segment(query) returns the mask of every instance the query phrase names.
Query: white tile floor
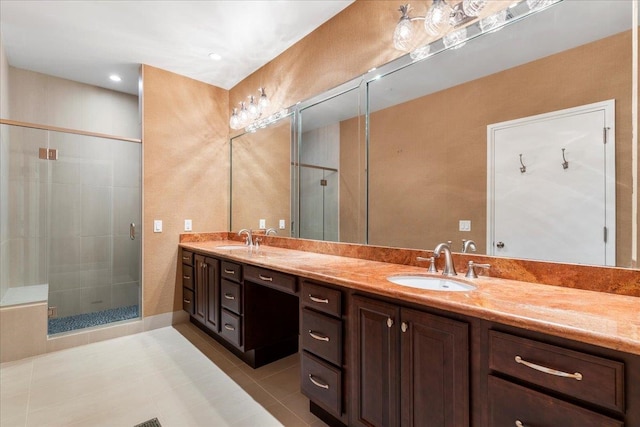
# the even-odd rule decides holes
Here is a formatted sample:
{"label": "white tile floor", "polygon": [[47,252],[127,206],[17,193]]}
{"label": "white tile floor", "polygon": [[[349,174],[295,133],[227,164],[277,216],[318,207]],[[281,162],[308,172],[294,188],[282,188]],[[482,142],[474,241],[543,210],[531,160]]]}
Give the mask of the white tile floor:
{"label": "white tile floor", "polygon": [[232,354],[192,325],[187,323],[69,349],[0,365],[0,427],[58,426],[73,427],[87,426],[130,427],[156,417],[164,427],[216,426],[326,426],[308,411],[308,400],[299,393],[299,356],[294,355],[255,370],[246,365]]}

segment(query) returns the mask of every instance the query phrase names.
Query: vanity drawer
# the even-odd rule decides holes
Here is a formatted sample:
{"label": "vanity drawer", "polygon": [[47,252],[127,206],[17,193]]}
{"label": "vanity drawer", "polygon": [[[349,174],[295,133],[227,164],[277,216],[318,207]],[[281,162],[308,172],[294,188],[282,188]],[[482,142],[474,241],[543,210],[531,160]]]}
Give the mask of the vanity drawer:
{"label": "vanity drawer", "polygon": [[238,347],[242,347],[242,319],[241,317],[223,309],[221,312],[221,323],[220,334],[226,339],[233,344]]}
{"label": "vanity drawer", "polygon": [[222,307],[226,308],[231,311],[238,314],[242,314],[242,287],[240,284],[232,282],[223,278],[221,281],[221,303]]}
{"label": "vanity drawer", "polygon": [[193,285],[194,280],[193,271],[193,267],[185,264],[183,264],[182,267],[182,278],[183,286],[190,289],[190,290],[194,290]]}
{"label": "vanity drawer", "polygon": [[342,374],[341,370],[303,351],[301,359],[301,392],[311,400],[319,403],[335,415],[340,416],[342,411]]}
{"label": "vanity drawer", "polygon": [[289,293],[295,294],[297,290],[296,282],[296,278],[287,274],[248,265],[244,269],[244,274],[245,280],[250,280],[253,282]]}
{"label": "vanity drawer", "polygon": [[234,263],[227,261],[222,261],[221,266],[221,275],[222,277],[233,281],[240,282],[242,281],[242,265]]}
{"label": "vanity drawer", "polygon": [[182,263],[191,266],[193,266],[193,262],[194,254],[191,252],[183,249],[182,252],[181,256],[182,260]]}
{"label": "vanity drawer", "polygon": [[302,311],[302,328],[301,332],[302,338],[302,345],[304,349],[337,365],[342,365],[342,321],[304,308]]}
{"label": "vanity drawer", "polygon": [[624,364],[619,362],[556,346],[495,331],[489,331],[489,341],[490,351],[489,366],[492,370],[592,403],[621,412],[624,412]]}
{"label": "vanity drawer", "polygon": [[489,376],[489,426],[556,427],[622,427],[624,423],[614,419],[548,396],[543,394],[509,382],[493,376]]}
{"label": "vanity drawer", "polygon": [[183,287],[183,310],[192,315],[194,314],[193,307],[194,309],[194,295],[193,291],[187,288]]}
{"label": "vanity drawer", "polygon": [[332,289],[305,281],[303,280],[301,290],[301,302],[303,307],[309,307],[322,312],[338,317],[342,316],[342,292],[338,290]]}

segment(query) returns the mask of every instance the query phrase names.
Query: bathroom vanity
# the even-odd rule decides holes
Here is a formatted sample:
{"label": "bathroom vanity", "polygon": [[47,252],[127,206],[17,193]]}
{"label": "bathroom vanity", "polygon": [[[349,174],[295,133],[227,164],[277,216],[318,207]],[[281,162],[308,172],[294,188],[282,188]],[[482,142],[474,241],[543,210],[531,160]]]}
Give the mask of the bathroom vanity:
{"label": "bathroom vanity", "polygon": [[378,426],[640,426],[640,319],[637,314],[638,298],[486,277],[463,281],[476,287],[472,292],[427,291],[396,285],[387,280],[390,275],[427,273],[424,268],[266,246],[256,251],[225,240],[181,243],[183,304],[192,321],[254,368],[299,350],[301,361],[301,392],[309,398],[311,411],[331,425]]}

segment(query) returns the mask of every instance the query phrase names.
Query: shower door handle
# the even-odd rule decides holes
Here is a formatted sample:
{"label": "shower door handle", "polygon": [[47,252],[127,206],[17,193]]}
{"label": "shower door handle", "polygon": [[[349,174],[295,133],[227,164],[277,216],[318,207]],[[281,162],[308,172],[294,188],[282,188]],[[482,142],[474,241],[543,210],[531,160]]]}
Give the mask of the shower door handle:
{"label": "shower door handle", "polygon": [[135,240],[135,223],[130,223],[130,238],[131,240]]}

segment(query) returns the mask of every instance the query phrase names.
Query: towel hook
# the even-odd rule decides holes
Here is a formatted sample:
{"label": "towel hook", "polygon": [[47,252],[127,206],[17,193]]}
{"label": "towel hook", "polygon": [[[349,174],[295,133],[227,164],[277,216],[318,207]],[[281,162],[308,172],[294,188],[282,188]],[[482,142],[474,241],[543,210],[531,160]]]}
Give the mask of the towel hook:
{"label": "towel hook", "polygon": [[522,159],[522,154],[519,154],[521,166],[520,169],[521,173],[525,173],[526,171],[526,167],[523,162]]}
{"label": "towel hook", "polygon": [[563,161],[562,165],[564,170],[568,169],[569,165],[569,162],[566,160],[565,155],[565,148],[562,148],[562,155]]}

